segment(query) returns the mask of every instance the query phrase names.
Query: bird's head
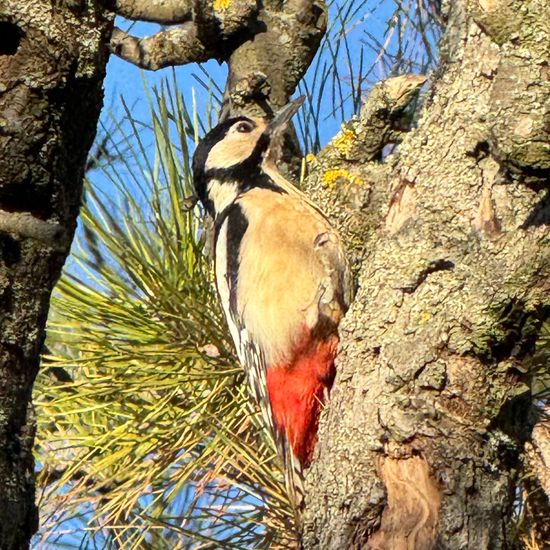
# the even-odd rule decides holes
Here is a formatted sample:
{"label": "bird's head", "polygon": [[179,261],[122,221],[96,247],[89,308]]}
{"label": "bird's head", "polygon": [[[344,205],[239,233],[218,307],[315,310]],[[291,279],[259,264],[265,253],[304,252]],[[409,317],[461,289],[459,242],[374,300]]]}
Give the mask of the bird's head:
{"label": "bird's head", "polygon": [[193,159],[193,175],[196,194],[208,212],[214,217],[233,202],[243,191],[254,186],[261,174],[263,162],[273,140],[285,130],[288,124],[303,102],[303,96],[283,107],[272,119],[239,116],[223,121],[206,134],[197,147]]}

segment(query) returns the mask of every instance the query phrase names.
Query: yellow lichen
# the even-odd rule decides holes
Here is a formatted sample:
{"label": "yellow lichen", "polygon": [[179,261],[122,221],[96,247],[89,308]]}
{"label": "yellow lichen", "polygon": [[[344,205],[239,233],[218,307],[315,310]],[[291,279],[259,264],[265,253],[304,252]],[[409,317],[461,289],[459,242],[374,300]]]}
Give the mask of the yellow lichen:
{"label": "yellow lichen", "polygon": [[343,155],[347,155],[351,153],[354,144],[355,138],[355,134],[352,130],[344,128],[337,136],[333,139],[332,144],[339,153]]}
{"label": "yellow lichen", "polygon": [[351,174],[348,170],[340,168],[335,169],[330,169],[326,171],[323,175],[322,180],[323,185],[332,191],[337,181],[341,179],[345,180],[350,183],[354,185],[359,185],[363,182],[357,175]]}
{"label": "yellow lichen", "polygon": [[231,2],[231,0],[213,0],[213,8],[215,12],[218,12],[227,10]]}
{"label": "yellow lichen", "polygon": [[423,311],[420,316],[420,322],[421,324],[425,324],[432,319],[432,314],[426,311]]}
{"label": "yellow lichen", "polygon": [[314,154],[310,153],[306,155],[305,159],[307,163],[311,163],[315,162],[316,158]]}

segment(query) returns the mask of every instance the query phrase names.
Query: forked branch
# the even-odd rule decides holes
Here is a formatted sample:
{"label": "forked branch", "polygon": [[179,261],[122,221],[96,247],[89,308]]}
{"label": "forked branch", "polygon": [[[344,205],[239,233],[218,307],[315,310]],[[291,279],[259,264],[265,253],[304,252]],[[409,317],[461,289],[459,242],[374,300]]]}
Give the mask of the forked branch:
{"label": "forked branch", "polygon": [[314,56],[326,28],[326,7],[323,0],[295,0],[283,3],[273,0],[267,0],[261,4],[252,0],[184,1],[168,0],[103,0],[106,7],[121,16],[134,20],[152,21],[163,24],[176,25],[145,38],[133,36],[116,28],[111,39],[111,49],[117,56],[144,69],[155,70],[171,65],[180,65],[214,59],[228,62],[229,73],[224,98],[222,117],[230,114],[243,113],[255,115],[267,115],[287,103]]}

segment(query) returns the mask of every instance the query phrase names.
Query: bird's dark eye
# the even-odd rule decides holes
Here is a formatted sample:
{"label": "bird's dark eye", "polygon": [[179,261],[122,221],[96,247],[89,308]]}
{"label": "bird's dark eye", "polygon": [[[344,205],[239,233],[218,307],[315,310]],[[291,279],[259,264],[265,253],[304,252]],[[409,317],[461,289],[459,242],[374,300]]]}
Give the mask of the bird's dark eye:
{"label": "bird's dark eye", "polygon": [[242,133],[250,133],[253,129],[253,125],[248,122],[244,122],[244,121],[237,124],[236,128],[237,132]]}

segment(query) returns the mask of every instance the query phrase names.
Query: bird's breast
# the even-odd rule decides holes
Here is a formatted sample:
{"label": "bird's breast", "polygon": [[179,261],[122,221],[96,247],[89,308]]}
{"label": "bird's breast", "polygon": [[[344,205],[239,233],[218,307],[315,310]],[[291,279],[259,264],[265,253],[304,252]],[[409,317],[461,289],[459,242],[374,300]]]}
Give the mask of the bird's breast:
{"label": "bird's breast", "polygon": [[242,231],[244,223],[228,219],[227,238],[227,257],[236,253],[236,247],[230,243],[239,240],[238,251],[238,272],[235,278],[236,298],[236,307],[245,327],[262,349],[269,365],[285,360],[302,336],[303,331],[314,327],[319,317],[318,302],[324,267],[315,254],[315,241],[317,236],[328,228],[326,221],[316,212],[289,195],[275,193],[262,189],[253,189],[238,200],[237,204],[246,223],[246,229]]}

